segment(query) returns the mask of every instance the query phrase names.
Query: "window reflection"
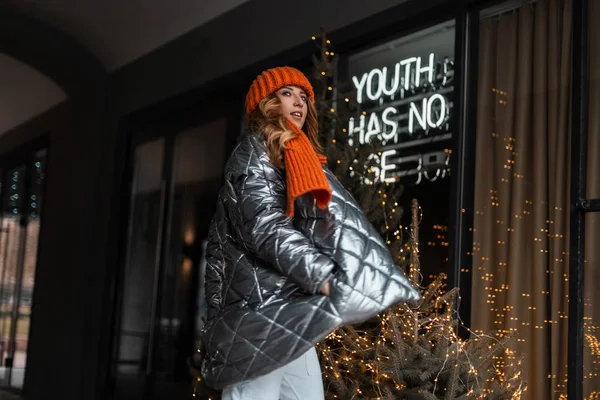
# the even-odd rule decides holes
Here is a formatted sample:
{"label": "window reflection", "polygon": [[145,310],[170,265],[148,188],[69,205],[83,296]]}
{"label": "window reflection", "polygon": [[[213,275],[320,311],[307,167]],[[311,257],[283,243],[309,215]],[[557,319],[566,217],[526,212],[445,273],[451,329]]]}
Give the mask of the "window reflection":
{"label": "window reflection", "polygon": [[1,359],[0,376],[0,385],[22,388],[26,365],[33,293],[34,289],[40,227],[40,218],[45,176],[46,150],[35,153],[32,162],[9,170],[4,175],[0,186],[2,193],[2,208],[0,240],[0,355]]}

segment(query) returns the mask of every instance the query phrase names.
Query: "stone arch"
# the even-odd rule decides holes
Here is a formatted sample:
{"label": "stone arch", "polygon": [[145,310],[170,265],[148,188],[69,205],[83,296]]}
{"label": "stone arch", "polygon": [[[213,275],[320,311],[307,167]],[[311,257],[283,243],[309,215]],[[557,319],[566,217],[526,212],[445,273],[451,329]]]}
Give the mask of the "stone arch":
{"label": "stone arch", "polygon": [[100,60],[70,36],[40,21],[6,9],[0,9],[0,52],[16,59],[30,66],[58,84],[67,94],[69,98],[76,97],[83,90],[88,91],[105,83],[106,71]]}
{"label": "stone arch", "polygon": [[[29,399],[44,399],[51,393],[60,393],[64,399],[102,399],[105,388],[109,351],[111,298],[110,286],[112,282],[107,276],[107,269],[115,264],[105,246],[118,224],[112,220],[118,182],[113,181],[113,169],[119,154],[116,148],[116,118],[108,100],[108,74],[101,61],[72,37],[34,18],[0,7],[0,53],[37,71],[60,87],[68,99],[60,106],[0,135],[0,157],[7,153],[29,148],[28,142],[42,138],[48,145],[47,182],[44,190],[45,202],[40,235],[25,379],[24,396]],[[56,360],[61,360],[61,369],[54,368]],[[57,316],[62,322],[57,325]],[[53,345],[48,345],[51,336]]]}

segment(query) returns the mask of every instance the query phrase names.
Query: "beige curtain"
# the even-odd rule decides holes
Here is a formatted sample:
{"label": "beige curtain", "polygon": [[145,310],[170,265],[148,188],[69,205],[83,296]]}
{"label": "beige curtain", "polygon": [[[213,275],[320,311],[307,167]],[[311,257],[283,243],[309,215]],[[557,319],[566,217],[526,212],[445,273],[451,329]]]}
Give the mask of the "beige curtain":
{"label": "beige curtain", "polygon": [[525,399],[553,399],[566,392],[568,284],[569,157],[572,32],[571,0],[540,0],[510,12],[481,21],[480,68],[477,131],[472,303],[471,328],[486,333],[517,334],[511,345],[514,354],[507,357],[508,363],[525,354],[524,375],[529,387]]}

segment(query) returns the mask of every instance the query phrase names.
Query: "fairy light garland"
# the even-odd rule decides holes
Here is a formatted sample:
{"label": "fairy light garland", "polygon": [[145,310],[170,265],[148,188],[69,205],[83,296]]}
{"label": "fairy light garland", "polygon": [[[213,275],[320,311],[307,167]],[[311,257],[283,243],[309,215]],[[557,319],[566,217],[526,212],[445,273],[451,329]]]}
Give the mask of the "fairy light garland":
{"label": "fairy light garland", "polygon": [[[429,298],[431,302],[414,305],[404,304],[390,309],[379,316],[379,324],[375,330],[361,332],[349,327],[340,328],[334,332],[322,343],[329,343],[321,349],[327,379],[332,379],[338,382],[338,387],[357,380],[357,373],[363,373],[371,380],[372,394],[382,392],[386,386],[391,384],[398,392],[407,389],[406,385],[393,377],[382,366],[391,361],[393,357],[380,354],[382,348],[390,349],[396,360],[402,357],[402,348],[408,348],[424,341],[432,348],[440,345],[445,352],[443,363],[432,380],[434,394],[440,383],[440,378],[450,366],[457,368],[466,362],[468,366],[468,393],[482,399],[487,398],[493,391],[489,386],[494,383],[506,391],[511,391],[511,398],[519,399],[527,388],[520,380],[521,374],[520,370],[521,362],[514,357],[512,363],[492,363],[490,376],[484,382],[480,377],[481,373],[477,370],[476,363],[481,360],[470,360],[469,343],[486,340],[488,350],[504,350],[504,343],[490,336],[473,333],[472,340],[465,341],[456,335],[455,322],[461,319],[457,316],[454,292],[444,293],[442,287],[443,277],[440,277],[424,291],[424,297]],[[418,259],[417,235],[413,229],[409,235],[411,241],[408,247],[411,255],[412,279],[420,274]],[[413,224],[420,222],[422,215],[422,209],[415,203],[413,207]],[[370,358],[363,355],[375,352],[376,357]],[[426,352],[421,355],[425,357],[431,356]],[[403,362],[411,361],[405,358]]]}
{"label": "fairy light garland", "polygon": [[[545,297],[552,295],[548,289],[536,293],[525,291],[519,295],[523,301],[514,305],[506,304],[504,299],[517,289],[501,281],[505,278],[501,275],[511,267],[507,261],[490,258],[488,254],[495,254],[495,249],[488,247],[482,248],[482,244],[476,240],[469,255],[473,256],[473,267],[482,283],[482,290],[486,295],[491,324],[499,328],[495,334],[499,340],[512,335],[521,334],[516,337],[514,348],[504,354],[495,357],[498,365],[513,362],[516,358],[516,349],[527,349],[530,344],[529,337],[537,330],[557,329],[557,325],[561,324],[566,334],[568,294],[568,272],[565,264],[569,262],[566,250],[558,250],[551,256],[553,245],[557,249],[569,247],[565,244],[565,234],[555,228],[560,219],[565,220],[564,212],[568,209],[560,205],[537,204],[530,198],[523,198],[522,203],[513,205],[516,211],[504,218],[495,219],[488,217],[485,213],[496,213],[497,207],[505,207],[511,199],[512,189],[502,188],[507,184],[523,184],[518,182],[526,178],[526,174],[519,170],[521,162],[517,137],[492,132],[491,137],[498,149],[505,152],[499,158],[502,163],[497,183],[489,189],[487,201],[474,211],[475,218],[488,218],[498,233],[506,232],[506,236],[499,234],[494,244],[501,251],[511,244],[511,238],[521,222],[527,220],[533,224],[539,219],[533,218],[537,207],[544,207],[541,211],[545,217],[539,221],[538,225],[532,225],[534,232],[530,237],[535,252],[548,257],[546,274],[550,276],[560,273],[565,286],[553,288],[556,293],[564,292],[564,300],[556,299],[558,307],[554,315],[546,316],[542,321],[536,322],[533,313],[540,308],[546,307],[545,303],[550,300],[540,298],[539,294]],[[589,318],[584,318],[585,353],[592,359],[585,365],[584,380],[598,380],[600,376],[600,354],[598,350],[598,333],[600,329],[598,323]],[[568,378],[565,365],[559,375],[555,372],[548,371],[547,379],[554,381],[553,394],[559,398],[566,398],[566,390]],[[499,105],[507,106],[508,92],[493,87]],[[600,392],[594,391],[586,394],[586,399],[600,398]],[[583,307],[593,307],[586,298]],[[476,228],[471,228],[470,232],[476,232]],[[535,304],[541,300],[542,304]]]}
{"label": "fairy light garland", "polygon": [[[433,281],[427,288],[423,288],[424,300],[418,304],[404,304],[390,309],[383,313],[367,327],[361,328],[352,326],[339,328],[318,345],[330,398],[351,398],[359,394],[369,398],[378,398],[392,388],[397,391],[408,390],[408,386],[392,367],[396,363],[407,365],[414,361],[410,353],[422,345],[441,353],[443,360],[432,379],[434,393],[441,383],[446,366],[453,368],[467,362],[468,394],[477,398],[487,398],[495,385],[512,392],[512,398],[520,398],[526,388],[519,379],[520,360],[513,356],[513,363],[504,363],[502,357],[493,358],[489,370],[477,371],[476,360],[471,360],[471,347],[481,343],[497,353],[504,349],[504,342],[496,338],[480,334],[472,334],[473,339],[465,341],[457,336],[455,327],[458,323],[462,324],[456,310],[456,292],[446,292],[443,276],[429,276]],[[373,160],[362,157],[364,152],[348,140],[347,128],[337,123],[335,135],[329,141],[337,150],[334,160],[342,169],[338,171],[359,179],[367,186],[379,185],[378,190],[374,193],[383,223],[384,238],[398,261],[407,264],[407,274],[415,284],[420,284],[422,280],[419,261],[418,227],[422,220],[423,210],[415,203],[412,208],[413,214],[411,226],[407,228],[400,223],[401,209],[389,192],[392,188],[389,181],[382,184],[375,177],[379,170]],[[433,228],[437,239],[426,243],[427,247],[448,246],[448,227],[437,223]],[[321,60],[326,60],[331,50],[331,42],[321,35]],[[334,118],[338,118],[339,107],[323,106],[325,110],[335,109]],[[341,102],[347,104],[352,102],[346,96]],[[332,86],[327,86],[327,92],[332,92]],[[420,356],[428,357],[427,351]],[[410,239],[403,244],[405,236]],[[511,374],[511,368],[517,372]]]}

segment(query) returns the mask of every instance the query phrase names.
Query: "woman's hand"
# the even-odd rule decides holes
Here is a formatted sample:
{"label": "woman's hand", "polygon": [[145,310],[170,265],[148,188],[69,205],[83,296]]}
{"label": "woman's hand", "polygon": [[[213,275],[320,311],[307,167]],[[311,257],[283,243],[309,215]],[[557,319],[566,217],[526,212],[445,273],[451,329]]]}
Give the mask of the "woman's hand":
{"label": "woman's hand", "polygon": [[329,296],[330,294],[330,281],[327,281],[322,287],[320,291],[320,293],[326,296]]}

